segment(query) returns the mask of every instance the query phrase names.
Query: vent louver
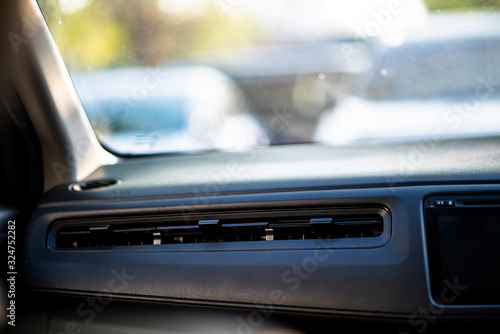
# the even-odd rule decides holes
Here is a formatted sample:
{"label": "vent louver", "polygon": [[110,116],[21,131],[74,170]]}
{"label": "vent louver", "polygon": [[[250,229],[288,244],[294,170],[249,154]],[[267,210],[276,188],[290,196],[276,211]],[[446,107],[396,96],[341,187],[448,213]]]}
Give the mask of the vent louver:
{"label": "vent louver", "polygon": [[375,239],[387,233],[388,220],[386,211],[379,209],[378,213],[364,214],[348,214],[344,211],[340,212],[330,211],[311,211],[263,212],[232,214],[214,214],[203,217],[188,217],[184,216],[121,218],[101,220],[89,220],[58,222],[53,227],[49,242],[49,246],[54,249],[85,249],[140,245],[145,246],[215,243],[232,243],[256,241],[266,242],[292,240],[329,239]]}

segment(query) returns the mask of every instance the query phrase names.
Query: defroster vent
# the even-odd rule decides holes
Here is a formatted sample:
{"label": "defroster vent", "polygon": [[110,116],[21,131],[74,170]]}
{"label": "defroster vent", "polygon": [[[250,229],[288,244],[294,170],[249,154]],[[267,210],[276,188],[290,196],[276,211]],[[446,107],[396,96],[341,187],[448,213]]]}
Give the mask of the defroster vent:
{"label": "defroster vent", "polygon": [[101,180],[97,180],[85,181],[73,184],[70,186],[70,190],[79,192],[81,191],[85,191],[98,189],[111,186],[116,184],[119,183],[119,179],[105,179]]}

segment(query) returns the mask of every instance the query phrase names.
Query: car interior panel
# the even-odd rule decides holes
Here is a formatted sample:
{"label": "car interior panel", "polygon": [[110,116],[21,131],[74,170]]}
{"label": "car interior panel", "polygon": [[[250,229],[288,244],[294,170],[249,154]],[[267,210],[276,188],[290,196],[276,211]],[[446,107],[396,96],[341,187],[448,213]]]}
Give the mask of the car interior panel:
{"label": "car interior panel", "polygon": [[[337,2],[277,1],[272,5],[265,2],[149,0],[124,2],[113,0],[3,0],[0,6],[0,30],[3,37],[0,59],[0,242],[4,264],[0,276],[0,333],[231,333],[258,334],[338,332],[435,333],[494,330],[500,323],[500,124],[498,119],[500,80],[496,75],[500,26],[496,14],[500,7],[462,8],[443,16],[437,5],[458,5],[452,1],[379,1],[358,24],[369,36],[350,35],[339,27],[349,6]],[[413,22],[404,15],[409,8],[441,33],[427,34],[385,35],[382,30]],[[278,12],[291,16],[271,25]],[[302,25],[303,35],[291,28],[291,23]],[[336,35],[325,34],[332,21]],[[386,36],[400,38],[396,44],[387,42]],[[358,7],[369,6],[366,1],[357,0]],[[483,15],[474,22],[473,11]]]}

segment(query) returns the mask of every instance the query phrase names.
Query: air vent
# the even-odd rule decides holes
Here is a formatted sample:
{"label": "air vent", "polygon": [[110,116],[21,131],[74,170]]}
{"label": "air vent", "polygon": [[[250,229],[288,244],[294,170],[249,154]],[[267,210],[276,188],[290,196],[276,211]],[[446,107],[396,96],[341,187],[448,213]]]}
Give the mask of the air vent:
{"label": "air vent", "polygon": [[76,191],[85,191],[98,189],[110,186],[118,183],[120,181],[116,179],[106,179],[104,180],[98,180],[86,181],[73,184],[70,187],[71,190]]}
{"label": "air vent", "polygon": [[266,246],[280,241],[282,247],[284,241],[293,242],[293,246],[301,246],[300,242],[320,239],[337,240],[349,240],[349,245],[366,245],[370,246],[383,243],[388,239],[389,219],[388,212],[383,209],[358,209],[352,213],[348,210],[326,211],[322,210],[238,213],[217,213],[190,217],[178,215],[161,217],[118,218],[95,220],[61,221],[54,224],[49,239],[49,248],[61,250],[79,250],[128,246],[147,246],[156,247],[178,245],[209,244],[232,244],[246,242],[260,242]]}

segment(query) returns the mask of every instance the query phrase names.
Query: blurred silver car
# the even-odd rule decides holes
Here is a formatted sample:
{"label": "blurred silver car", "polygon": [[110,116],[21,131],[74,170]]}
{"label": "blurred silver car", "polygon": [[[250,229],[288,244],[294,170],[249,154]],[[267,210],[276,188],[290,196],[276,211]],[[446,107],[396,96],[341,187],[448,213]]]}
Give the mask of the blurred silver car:
{"label": "blurred silver car", "polygon": [[73,80],[89,118],[102,144],[111,151],[121,154],[161,153],[194,151],[216,149],[230,150],[269,145],[267,133],[252,115],[249,107],[243,95],[228,77],[213,68],[200,66],[176,66],[156,68],[127,68],[85,73],[73,76]]}
{"label": "blurred silver car", "polygon": [[481,16],[464,16],[444,15],[439,17],[439,30],[429,30],[410,37],[401,45],[394,47],[384,47],[375,57],[374,65],[371,70],[359,78],[359,85],[353,90],[353,94],[341,97],[335,107],[321,117],[313,140],[339,145],[368,140],[413,140],[421,138],[443,139],[456,137],[496,135],[500,133],[500,51],[500,21],[494,14],[488,13]]}

